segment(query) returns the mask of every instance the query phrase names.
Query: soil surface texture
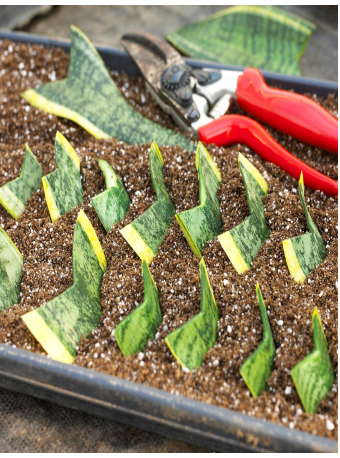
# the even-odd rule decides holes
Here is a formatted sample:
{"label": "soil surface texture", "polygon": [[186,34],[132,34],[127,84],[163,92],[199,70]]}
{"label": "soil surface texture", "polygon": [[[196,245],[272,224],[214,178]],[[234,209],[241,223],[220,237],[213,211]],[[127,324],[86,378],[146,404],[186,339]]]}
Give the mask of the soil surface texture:
{"label": "soil surface texture", "polygon": [[[315,415],[305,414],[290,375],[290,370],[313,349],[312,316],[314,307],[318,308],[328,342],[332,363],[337,374],[338,318],[337,304],[338,228],[337,198],[306,189],[306,203],[327,247],[327,257],[308,277],[304,285],[297,285],[289,274],[282,247],[282,241],[307,232],[306,221],[298,194],[297,181],[284,173],[278,167],[265,162],[242,144],[226,148],[206,145],[222,173],[222,183],[218,193],[224,232],[242,222],[249,214],[244,186],[237,162],[238,153],[242,152],[261,172],[270,187],[264,201],[270,236],[261,249],[249,271],[242,275],[237,274],[216,238],[205,245],[203,253],[220,315],[216,343],[205,355],[202,367],[190,372],[182,368],[175,360],[164,341],[165,337],[200,311],[199,259],[194,256],[175,218],[150,268],[159,292],[163,321],[154,339],[149,340],[143,353],[123,358],[114,337],[115,326],[144,300],[140,260],[118,231],[143,213],[155,200],[149,167],[149,144],[141,146],[129,145],[117,140],[107,141],[95,139],[74,123],[45,113],[27,104],[20,95],[24,90],[66,77],[70,57],[60,49],[15,44],[7,41],[0,43],[0,186],[20,175],[26,141],[42,165],[44,175],[55,169],[54,144],[56,132],[60,131],[74,147],[81,161],[81,171],[85,202],[52,224],[45,200],[42,186],[30,199],[21,217],[16,222],[1,206],[0,223],[24,256],[20,303],[0,314],[0,342],[38,353],[45,353],[21,320],[21,315],[40,306],[60,294],[73,283],[72,268],[72,241],[77,214],[81,208],[86,212],[101,242],[108,264],[102,285],[102,319],[100,325],[87,337],[82,338],[74,364],[110,374],[177,394],[244,413],[248,415],[333,439],[337,438],[337,380],[326,398],[322,400]],[[267,382],[266,391],[258,398],[252,398],[239,373],[242,364],[262,341],[262,324],[255,291],[256,281],[261,285],[277,350],[272,373]],[[164,176],[168,191],[178,213],[198,205],[198,181],[194,155],[178,148],[160,147],[164,162]],[[97,162],[99,158],[107,160],[122,179],[132,201],[126,217],[106,234],[90,202],[91,198],[105,189],[105,182]],[[112,77],[131,105],[147,117],[160,124],[180,131],[151,99],[142,80],[112,73]],[[307,145],[266,126],[268,130],[280,144],[313,167],[337,180],[337,156]],[[337,117],[337,100],[332,94],[324,101],[309,95]],[[235,105],[233,112],[242,113]]]}

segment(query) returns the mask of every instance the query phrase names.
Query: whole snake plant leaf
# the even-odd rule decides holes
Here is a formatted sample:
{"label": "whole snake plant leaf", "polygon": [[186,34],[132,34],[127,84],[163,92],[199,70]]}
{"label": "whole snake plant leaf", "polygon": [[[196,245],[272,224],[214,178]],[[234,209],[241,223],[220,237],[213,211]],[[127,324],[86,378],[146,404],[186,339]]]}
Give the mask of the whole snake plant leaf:
{"label": "whole snake plant leaf", "polygon": [[16,221],[24,210],[27,200],[31,197],[33,193],[37,191],[40,185],[42,176],[42,168],[27,144],[25,144],[25,155],[23,164],[20,175],[19,177],[6,184],[0,188],[0,203],[10,214]]}
{"label": "whole snake plant leaf", "polygon": [[173,355],[180,364],[190,370],[194,369],[202,365],[204,355],[216,343],[216,337],[218,317],[218,311],[203,257],[200,262],[201,301],[201,312],[192,318],[186,323],[169,334],[165,339],[165,341]]}
{"label": "whole snake plant leaf", "polygon": [[22,272],[23,258],[16,246],[0,225],[0,312],[18,303],[20,296],[20,288]]}
{"label": "whole snake plant leaf", "polygon": [[150,168],[152,181],[157,197],[157,201],[144,213],[131,223],[123,228],[120,232],[137,254],[141,260],[145,260],[147,264],[151,263],[170,226],[171,220],[175,213],[175,208],[169,196],[164,182],[163,173],[163,166],[164,162],[156,142],[153,142],[150,149]]}
{"label": "whole snake plant leaf", "polygon": [[156,140],[158,144],[174,146],[178,144],[183,148],[193,150],[193,144],[185,137],[150,121],[132,108],[121,94],[112,79],[103,61],[95,48],[85,35],[78,28],[71,26],[71,56],[69,70],[67,79],[46,84],[38,88],[29,90],[23,93],[22,97],[35,107],[52,114],[72,120],[81,126],[96,138],[107,138],[115,137],[130,144],[134,143],[141,144]]}
{"label": "whole snake plant leaf", "polygon": [[50,214],[53,223],[62,215],[68,212],[78,205],[83,202],[83,190],[80,175],[80,162],[76,153],[70,144],[60,132],[57,132],[55,142],[55,157],[57,169],[42,178],[43,187],[47,204]]}
{"label": "whole snake plant leaf", "polygon": [[266,382],[272,371],[272,367],[276,352],[275,346],[267,314],[265,305],[259,285],[256,285],[256,290],[263,326],[263,339],[262,341],[256,350],[243,364],[240,370],[240,373],[248,388],[252,395],[252,396],[257,397],[265,390]]}
{"label": "whole snake plant leaf", "polygon": [[302,171],[299,182],[299,193],[306,219],[309,233],[289,239],[283,241],[283,248],[289,272],[297,283],[303,284],[309,273],[319,264],[324,260],[327,255],[326,247],[322,238],[308,211],[305,201],[303,176]]}
{"label": "whole snake plant leaf", "polygon": [[202,21],[188,25],[168,35],[167,39],[184,54],[195,58],[245,67],[250,66],[281,73],[295,74],[299,75],[298,61],[302,55],[315,27],[312,23],[296,15],[282,9],[271,6],[237,5],[226,9],[213,15]]}
{"label": "whole snake plant leaf", "polygon": [[107,233],[111,229],[114,224],[120,221],[125,217],[131,202],[129,196],[122,183],[110,165],[104,160],[99,159],[98,163],[105,177],[106,186],[107,190],[103,192],[91,199],[91,202]]}
{"label": "whole snake plant leaf", "polygon": [[119,323],[115,329],[115,337],[121,351],[124,356],[131,355],[143,351],[148,339],[154,338],[156,332],[162,321],[162,317],[158,295],[158,291],[147,264],[144,260],[142,266],[144,289],[144,301],[131,313],[123,320]]}
{"label": "whole snake plant leaf", "polygon": [[334,382],[334,371],[328,351],[327,341],[324,333],[320,317],[316,307],[313,313],[312,321],[313,331],[314,347],[313,351],[309,354],[292,369],[291,374],[294,383],[303,406],[307,413],[316,413],[319,403],[328,393],[332,387]]}
{"label": "whole snake plant leaf", "polygon": [[66,363],[72,363],[76,354],[76,348],[83,334],[87,335],[98,326],[102,315],[101,302],[101,286],[103,275],[107,266],[105,256],[93,227],[82,209],[78,215],[74,233],[73,250],[73,276],[74,282],[72,286],[55,298],[38,308],[22,316],[23,321],[51,358]]}
{"label": "whole snake plant leaf", "polygon": [[249,269],[258,252],[265,241],[270,236],[265,217],[262,196],[266,195],[268,191],[268,187],[266,182],[258,170],[239,152],[238,164],[243,178],[246,191],[250,215],[246,220],[234,228],[218,236],[221,245],[236,270],[239,274],[244,272]]}
{"label": "whole snake plant leaf", "polygon": [[203,246],[207,241],[212,240],[215,236],[221,232],[222,224],[220,213],[219,203],[217,195],[217,191],[221,182],[221,175],[219,170],[203,144],[199,143],[197,147],[196,156],[196,167],[198,171],[199,183],[199,201],[200,205],[191,209],[176,214],[176,218],[193,252],[197,256],[201,256],[201,251]]}

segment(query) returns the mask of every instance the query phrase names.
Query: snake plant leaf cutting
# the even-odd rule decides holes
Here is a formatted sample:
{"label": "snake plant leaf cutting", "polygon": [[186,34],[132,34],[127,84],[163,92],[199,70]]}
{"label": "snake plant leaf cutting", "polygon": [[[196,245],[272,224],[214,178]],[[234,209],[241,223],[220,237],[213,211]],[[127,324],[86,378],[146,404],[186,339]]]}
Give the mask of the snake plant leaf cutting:
{"label": "snake plant leaf cutting", "polygon": [[319,264],[324,260],[327,255],[325,244],[319,232],[310,215],[305,202],[303,175],[301,172],[299,183],[299,193],[306,219],[309,233],[289,239],[283,241],[283,248],[289,272],[297,283],[303,284],[309,273]]}
{"label": "snake plant leaf cutting", "polygon": [[52,359],[71,364],[76,354],[76,347],[84,334],[86,335],[98,326],[102,315],[101,302],[101,288],[102,278],[107,266],[105,256],[95,232],[85,213],[81,210],[78,215],[74,233],[73,248],[73,285],[58,296],[40,307],[22,316],[24,322],[35,337]]}
{"label": "snake plant leaf cutting", "polygon": [[83,191],[80,174],[80,162],[78,157],[72,146],[60,132],[57,132],[55,142],[55,157],[57,169],[42,178],[42,181],[46,200],[52,222],[54,222],[62,215],[68,212],[78,205],[83,202]]}
{"label": "snake plant leaf cutting", "polygon": [[200,262],[201,301],[201,309],[200,313],[193,317],[186,323],[169,334],[165,339],[165,341],[171,352],[179,363],[190,370],[192,370],[202,365],[204,355],[216,343],[216,337],[218,317],[218,311],[203,257]]}
{"label": "snake plant leaf cutting", "polygon": [[39,88],[27,90],[21,96],[32,105],[49,113],[72,120],[81,126],[96,138],[107,138],[115,137],[130,144],[134,143],[141,144],[156,140],[158,144],[174,146],[178,144],[183,148],[193,150],[193,145],[186,137],[164,128],[144,117],[130,106],[117,88],[96,49],[84,34],[78,28],[71,26],[71,57],[68,75],[66,79],[46,84]]}
{"label": "snake plant leaf cutting", "polygon": [[98,163],[105,177],[106,186],[107,190],[103,192],[91,199],[91,202],[107,233],[111,229],[112,225],[122,220],[127,212],[131,202],[127,192],[116,174],[110,165],[104,160],[99,159]]}
{"label": "snake plant leaf cutting", "polygon": [[246,220],[234,228],[218,236],[220,243],[237,272],[242,273],[249,269],[254,259],[264,242],[270,236],[265,217],[262,196],[266,195],[268,191],[268,187],[266,182],[258,170],[254,167],[252,163],[248,160],[240,153],[238,160],[239,166],[243,179],[246,191],[250,215]]}
{"label": "snake plant leaf cutting", "polygon": [[144,301],[137,308],[118,324],[115,330],[115,337],[120,349],[125,356],[134,354],[143,350],[149,338],[154,338],[156,332],[162,321],[162,317],[159,300],[158,291],[146,261],[142,261],[142,266],[144,289]]}
{"label": "snake plant leaf cutting", "polygon": [[315,28],[314,24],[296,15],[282,9],[271,6],[239,5],[223,10],[202,21],[191,24],[169,34],[166,38],[185,55],[205,60],[218,62],[245,67],[249,66],[281,73],[300,75],[298,61],[303,54],[312,33]]}
{"label": "snake plant leaf cutting", "polygon": [[20,296],[20,288],[22,272],[23,257],[13,242],[0,225],[0,312],[18,303]]}
{"label": "snake plant leaf cutting", "polygon": [[221,232],[222,226],[219,203],[217,195],[217,191],[221,182],[221,175],[219,170],[203,144],[199,143],[197,147],[196,156],[196,167],[198,171],[199,183],[199,206],[193,208],[176,214],[176,218],[193,252],[197,256],[201,256],[201,251],[203,246],[207,241],[212,240],[215,236]]}
{"label": "snake plant leaf cutting", "polygon": [[248,388],[252,395],[252,396],[257,397],[265,390],[266,382],[272,371],[272,366],[275,356],[276,350],[269,322],[266,311],[266,307],[262,295],[259,285],[256,285],[256,290],[263,326],[263,339],[262,341],[256,350],[243,364],[240,370],[240,373]]}
{"label": "snake plant leaf cutting", "polygon": [[27,200],[31,197],[33,193],[37,191],[41,183],[42,174],[42,170],[41,166],[35,157],[28,145],[26,143],[25,148],[25,155],[23,164],[20,175],[19,177],[6,184],[0,188],[0,203],[10,214],[13,218],[17,220],[24,210]]}
{"label": "snake plant leaf cutting", "polygon": [[150,167],[152,182],[156,193],[157,201],[144,213],[131,223],[123,228],[120,232],[141,259],[146,261],[147,265],[151,263],[170,226],[171,219],[175,213],[175,208],[166,189],[163,176],[163,166],[164,162],[156,142],[153,142],[150,149]]}
{"label": "snake plant leaf cutting", "polygon": [[334,382],[334,372],[328,350],[327,340],[324,333],[321,320],[317,308],[315,308],[313,314],[312,321],[313,331],[314,347],[313,351],[309,354],[292,369],[291,374],[294,383],[303,406],[307,413],[316,413],[319,403],[328,393],[332,387]]}

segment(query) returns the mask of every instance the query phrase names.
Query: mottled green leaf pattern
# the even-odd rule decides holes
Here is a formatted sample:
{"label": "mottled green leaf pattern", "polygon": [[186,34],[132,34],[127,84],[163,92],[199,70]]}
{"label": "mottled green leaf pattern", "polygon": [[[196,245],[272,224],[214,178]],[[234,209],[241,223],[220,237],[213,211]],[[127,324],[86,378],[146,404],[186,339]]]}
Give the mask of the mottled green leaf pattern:
{"label": "mottled green leaf pattern", "polygon": [[294,383],[305,411],[309,413],[316,413],[319,403],[328,393],[332,387],[334,382],[334,371],[328,351],[327,341],[324,333],[320,317],[316,307],[313,313],[312,324],[313,328],[314,348],[307,356],[292,369],[291,374]]}
{"label": "mottled green leaf pattern", "polygon": [[276,351],[269,321],[267,316],[265,304],[262,295],[259,285],[256,285],[256,291],[261,315],[263,326],[263,339],[262,341],[256,350],[243,364],[240,370],[240,373],[251,393],[254,397],[258,397],[265,390],[266,382],[272,371],[272,365],[275,357]]}
{"label": "mottled green leaf pattern", "polygon": [[120,348],[124,356],[131,355],[143,351],[148,339],[154,338],[156,332],[162,321],[162,316],[159,302],[158,291],[150,272],[147,263],[143,261],[142,266],[144,289],[144,301],[131,313],[123,320],[119,323],[115,329],[115,337]]}
{"label": "mottled green leaf pattern", "polygon": [[306,219],[309,233],[283,241],[283,247],[289,271],[297,283],[303,283],[310,272],[319,264],[324,260],[327,255],[326,248],[322,237],[312,219],[307,208],[305,201],[303,175],[301,171],[301,176],[299,182],[299,193]]}
{"label": "mottled green leaf pattern", "polygon": [[27,201],[33,193],[37,191],[41,183],[42,174],[42,170],[41,166],[35,157],[27,144],[25,146],[25,156],[20,176],[14,180],[6,184],[0,188],[0,204],[10,213],[13,218],[18,219],[21,214],[24,210]]}
{"label": "mottled green leaf pattern", "polygon": [[151,263],[159,248],[170,225],[171,219],[175,213],[175,208],[166,189],[163,176],[163,159],[156,143],[154,141],[150,149],[150,168],[152,181],[157,197],[157,201],[144,213],[131,223],[123,228],[120,232],[141,259],[146,261],[147,265]]}
{"label": "mottled green leaf pattern", "polygon": [[20,296],[20,289],[23,261],[23,257],[15,245],[0,225],[0,312],[5,309],[18,303]]}
{"label": "mottled green leaf pattern", "polygon": [[53,223],[62,215],[68,212],[78,205],[83,202],[83,191],[80,174],[80,162],[73,148],[63,135],[57,131],[55,142],[55,158],[57,169],[42,178],[46,201]]}
{"label": "mottled green leaf pattern", "polygon": [[74,281],[73,285],[61,294],[44,305],[22,316],[24,322],[52,359],[71,363],[76,355],[76,347],[84,334],[86,335],[98,326],[102,313],[100,300],[101,296],[101,284],[103,275],[106,269],[106,260],[95,232],[85,213],[81,210],[78,215],[74,233],[73,250],[73,275]]}
{"label": "mottled green leaf pattern", "polygon": [[240,170],[245,186],[250,215],[246,220],[234,228],[218,236],[221,245],[238,273],[242,273],[250,268],[252,263],[265,240],[270,236],[265,217],[262,196],[266,195],[268,188],[265,181],[257,169],[240,153],[238,162]]}
{"label": "mottled green leaf pattern", "polygon": [[176,359],[181,365],[191,370],[201,366],[206,352],[215,344],[218,318],[218,312],[203,257],[200,262],[201,299],[201,312],[192,318],[186,323],[172,332],[165,338],[165,342]]}
{"label": "mottled green leaf pattern", "polygon": [[115,137],[130,144],[134,143],[141,144],[155,140],[161,145],[177,145],[192,150],[193,146],[186,137],[164,128],[149,120],[133,109],[119,92],[97,51],[85,35],[78,28],[71,26],[71,60],[67,79],[47,84],[39,88],[26,91],[22,96],[30,103],[38,108],[53,114],[70,119],[80,125],[97,138],[106,138]]}
{"label": "mottled green leaf pattern", "polygon": [[169,34],[166,38],[184,54],[196,58],[245,67],[249,66],[277,72],[299,75],[298,61],[302,55],[312,33],[315,27],[312,23],[287,11],[271,6],[240,5],[228,8],[200,22],[191,24]]}
{"label": "mottled green leaf pattern", "polygon": [[112,225],[120,221],[125,217],[131,202],[127,192],[116,174],[110,165],[105,160],[98,160],[98,163],[105,177],[106,185],[106,191],[105,191],[91,199],[91,202],[107,233],[111,229]]}
{"label": "mottled green leaf pattern", "polygon": [[199,183],[199,201],[200,205],[189,210],[177,214],[176,217],[193,252],[197,256],[201,256],[201,251],[204,245],[208,240],[212,240],[215,236],[219,234],[222,228],[222,224],[218,199],[217,192],[221,182],[221,175],[216,165],[202,143],[198,143],[196,154],[196,166],[198,171]]}

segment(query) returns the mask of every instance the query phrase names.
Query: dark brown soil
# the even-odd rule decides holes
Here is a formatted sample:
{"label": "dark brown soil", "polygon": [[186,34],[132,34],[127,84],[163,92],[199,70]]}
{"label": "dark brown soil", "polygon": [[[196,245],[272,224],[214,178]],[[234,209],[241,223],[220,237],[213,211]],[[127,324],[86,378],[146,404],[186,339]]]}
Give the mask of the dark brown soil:
{"label": "dark brown soil", "polygon": [[[192,253],[175,219],[150,268],[159,290],[163,321],[154,339],[149,341],[143,353],[123,358],[113,336],[114,327],[144,299],[140,261],[118,231],[146,210],[155,199],[149,171],[148,146],[130,146],[118,141],[97,141],[73,123],[42,112],[28,105],[19,95],[24,90],[66,76],[69,58],[62,50],[0,42],[0,186],[19,175],[26,141],[41,162],[45,174],[54,169],[54,140],[57,129],[67,137],[80,157],[85,202],[52,225],[41,187],[28,203],[24,212],[17,223],[0,207],[0,222],[24,256],[20,303],[0,314],[0,342],[41,353],[42,349],[21,321],[21,315],[39,306],[59,294],[72,284],[72,245],[74,225],[79,208],[83,208],[90,219],[102,244],[108,263],[102,286],[103,317],[100,326],[81,342],[75,364],[104,372],[209,403],[240,411],[249,415],[329,438],[337,438],[337,379],[330,393],[320,404],[317,415],[305,414],[290,376],[290,370],[313,349],[311,316],[315,305],[320,312],[334,369],[337,374],[337,199],[306,189],[307,204],[327,246],[328,255],[324,262],[310,274],[304,285],[297,285],[289,275],[282,248],[282,240],[307,232],[306,223],[297,192],[297,182],[275,166],[264,162],[241,144],[230,148],[207,147],[222,173],[223,180],[219,193],[224,232],[242,222],[249,213],[242,179],[237,166],[237,151],[243,152],[264,175],[269,185],[269,192],[264,201],[266,214],[271,234],[256,258],[253,267],[242,276],[236,273],[216,239],[206,244],[203,252],[220,315],[217,342],[206,355],[202,367],[191,372],[182,369],[175,361],[164,342],[165,336],[199,311],[200,304],[199,261]],[[266,303],[277,350],[273,371],[264,393],[257,399],[252,398],[238,372],[242,363],[255,350],[262,338],[262,327],[255,291],[256,280],[260,284]],[[99,157],[107,160],[120,175],[132,200],[132,204],[126,218],[106,235],[90,202],[90,198],[104,190],[104,180],[96,161]],[[178,212],[198,205],[198,184],[193,155],[183,154],[179,148],[162,147],[161,151],[165,161],[164,174],[169,193]],[[170,118],[155,105],[139,79],[112,75],[122,92],[136,109],[160,124],[177,129]],[[312,166],[337,180],[337,156],[306,145],[272,129],[267,128],[282,145]],[[332,113],[337,114],[337,100],[331,94],[326,101],[317,100]]]}

